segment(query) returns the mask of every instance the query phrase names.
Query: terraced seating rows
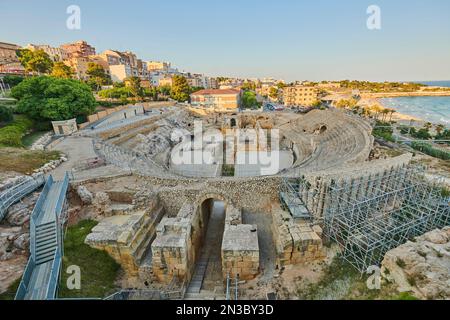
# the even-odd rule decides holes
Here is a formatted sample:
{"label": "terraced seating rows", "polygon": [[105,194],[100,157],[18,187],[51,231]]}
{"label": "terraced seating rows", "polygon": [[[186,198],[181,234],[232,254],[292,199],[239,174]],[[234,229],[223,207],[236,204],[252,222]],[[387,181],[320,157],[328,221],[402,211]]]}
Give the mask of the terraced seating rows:
{"label": "terraced seating rows", "polygon": [[285,127],[283,133],[296,144],[297,149],[300,154],[295,164],[296,168],[305,171],[310,171],[321,170],[340,166],[346,164],[365,161],[368,158],[373,142],[370,125],[364,121],[353,117],[342,112],[335,110],[321,111],[315,110],[306,115],[295,123]]}

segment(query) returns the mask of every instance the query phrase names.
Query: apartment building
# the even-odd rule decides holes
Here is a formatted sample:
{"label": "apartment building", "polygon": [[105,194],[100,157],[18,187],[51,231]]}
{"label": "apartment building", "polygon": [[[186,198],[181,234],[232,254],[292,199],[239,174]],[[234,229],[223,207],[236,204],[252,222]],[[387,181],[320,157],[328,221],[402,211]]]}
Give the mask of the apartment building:
{"label": "apartment building", "polygon": [[64,63],[65,64],[69,66],[74,70],[75,74],[76,77],[81,80],[87,80],[89,77],[86,73],[88,69],[89,62],[91,62],[89,58],[87,57],[79,56],[75,56],[70,58],[63,61]]}
{"label": "apartment building", "polygon": [[110,65],[109,68],[111,79],[114,82],[123,82],[126,78],[134,76],[137,76],[137,73],[133,73],[133,71],[130,65],[122,64],[118,64],[120,65]]}
{"label": "apartment building", "polygon": [[16,52],[17,50],[21,49],[21,47],[17,45],[9,43],[1,42],[0,43],[0,65],[19,62]]}
{"label": "apartment building", "polygon": [[148,73],[149,72],[156,72],[154,71],[168,72],[171,67],[171,64],[167,62],[153,61],[146,61]]}
{"label": "apartment building", "polygon": [[161,86],[172,86],[173,84],[173,80],[172,76],[168,76],[167,75],[163,76],[163,77],[159,79],[159,81],[158,85]]}
{"label": "apartment building", "polygon": [[107,50],[97,56],[103,60],[105,64],[109,66],[109,73],[111,76],[113,82],[120,82],[127,78],[132,76],[139,77],[144,81],[150,80],[150,75],[147,68],[147,63],[138,58],[135,54],[129,51],[123,52],[112,50]]}
{"label": "apartment building", "polygon": [[240,104],[240,98],[241,94],[239,90],[229,89],[222,90],[220,89],[204,89],[191,94],[191,102],[192,106],[215,110],[221,112],[237,112]]}
{"label": "apartment building", "polygon": [[311,106],[317,101],[318,97],[317,90],[315,87],[299,85],[291,86],[283,88],[283,102],[285,106]]}
{"label": "apartment building", "polygon": [[65,51],[70,57],[87,57],[91,55],[95,55],[96,53],[95,49],[94,47],[89,45],[86,41],[77,41],[77,42],[66,44],[60,45],[61,49]]}
{"label": "apartment building", "polygon": [[70,58],[70,54],[61,48],[59,47],[53,47],[49,45],[42,45],[28,44],[26,48],[33,51],[37,50],[41,50],[48,54],[51,59],[55,62],[59,62]]}

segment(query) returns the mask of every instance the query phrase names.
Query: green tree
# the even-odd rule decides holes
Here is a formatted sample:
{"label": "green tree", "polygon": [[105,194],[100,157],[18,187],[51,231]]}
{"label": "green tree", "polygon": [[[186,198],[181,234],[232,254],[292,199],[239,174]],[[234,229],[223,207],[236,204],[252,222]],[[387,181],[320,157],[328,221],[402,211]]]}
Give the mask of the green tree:
{"label": "green tree", "polygon": [[88,83],[93,89],[94,90],[98,91],[101,87],[101,86],[111,84],[111,79],[102,66],[96,63],[92,62],[90,62],[89,64],[88,62],[88,67],[86,73],[89,77]]}
{"label": "green tree", "polygon": [[15,75],[7,75],[3,77],[3,81],[4,83],[9,85],[11,88],[17,85],[24,80],[24,77]]}
{"label": "green tree", "polygon": [[28,49],[21,49],[17,51],[17,55],[19,60],[27,72],[31,72],[39,74],[51,73],[50,72],[53,66],[53,62],[47,53],[42,50],[37,50],[33,51]]}
{"label": "green tree", "polygon": [[256,85],[255,83],[251,81],[247,81],[242,84],[241,89],[245,91],[252,90],[254,91],[256,89]]}
{"label": "green tree", "polygon": [[177,76],[174,76],[172,80],[173,82],[170,94],[170,97],[175,100],[179,102],[184,102],[189,100],[189,96],[191,91],[191,89],[185,77],[176,75]]}
{"label": "green tree", "polygon": [[4,106],[0,105],[0,122],[9,122],[13,120],[13,113],[11,109],[11,108]]}
{"label": "green tree", "polygon": [[261,104],[257,101],[256,94],[256,93],[252,91],[245,91],[243,95],[241,100],[241,104],[243,109],[255,109],[259,107],[260,105]]}
{"label": "green tree", "polygon": [[158,91],[161,95],[165,96],[169,96],[171,91],[171,87],[167,85],[163,85],[165,86],[160,86],[158,87]]}
{"label": "green tree", "polygon": [[142,98],[144,95],[143,89],[141,86],[141,81],[139,77],[137,77],[133,76],[126,79],[127,84],[128,82],[128,87],[132,96],[136,98]]}
{"label": "green tree", "polygon": [[32,119],[40,121],[67,120],[82,115],[88,115],[94,112],[96,107],[96,102],[91,90],[87,85],[77,80],[56,78],[45,76],[28,78],[12,89],[11,93],[14,98],[18,99],[17,111],[27,115]]}
{"label": "green tree", "polygon": [[445,126],[443,124],[439,124],[435,127],[437,134],[437,136],[440,136],[445,129]]}
{"label": "green tree", "polygon": [[284,89],[282,88],[286,87],[286,84],[280,81],[280,82],[277,83],[277,87],[280,89]]}
{"label": "green tree", "polygon": [[69,66],[66,65],[62,62],[57,62],[53,65],[53,69],[51,74],[53,77],[60,78],[69,79],[73,77],[74,73],[73,69]]}
{"label": "green tree", "polygon": [[132,96],[130,87],[115,87],[115,88],[98,91],[98,95],[101,97],[105,99],[120,99],[123,101],[127,100],[130,96]]}
{"label": "green tree", "polygon": [[125,87],[125,84],[122,82],[114,82],[113,85],[114,88],[121,88]]}
{"label": "green tree", "polygon": [[279,88],[277,87],[271,87],[269,91],[269,97],[275,100],[276,99],[278,99],[279,95]]}

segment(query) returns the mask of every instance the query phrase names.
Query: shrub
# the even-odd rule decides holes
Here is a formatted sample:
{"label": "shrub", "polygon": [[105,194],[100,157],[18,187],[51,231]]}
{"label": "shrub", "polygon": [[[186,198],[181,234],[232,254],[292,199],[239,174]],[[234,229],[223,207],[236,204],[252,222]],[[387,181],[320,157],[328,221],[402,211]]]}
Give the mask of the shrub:
{"label": "shrub", "polygon": [[6,75],[3,79],[3,81],[11,87],[11,88],[21,83],[24,79],[24,77],[15,75]]}
{"label": "shrub", "polygon": [[26,133],[32,129],[33,125],[32,121],[25,117],[19,117],[11,123],[4,127],[0,129],[0,146],[18,147],[22,147],[22,138]]}
{"label": "shrub", "polygon": [[418,139],[428,140],[431,139],[431,135],[428,130],[428,129],[423,128],[418,131],[413,133],[412,131],[411,135],[414,137]]}
{"label": "shrub", "polygon": [[0,122],[9,122],[13,120],[13,113],[11,109],[5,106],[0,105]]}
{"label": "shrub", "polygon": [[406,263],[400,258],[399,257],[396,261],[396,263],[400,268],[404,268],[406,265]]}
{"label": "shrub", "polygon": [[390,124],[388,123],[378,121],[375,128],[372,133],[375,137],[381,138],[387,141],[394,142],[395,142],[395,140],[392,135],[393,134],[393,130]]}
{"label": "shrub", "polygon": [[444,160],[450,160],[450,152],[449,152],[445,150],[434,148],[431,144],[427,143],[419,142],[412,142],[411,147],[430,156]]}

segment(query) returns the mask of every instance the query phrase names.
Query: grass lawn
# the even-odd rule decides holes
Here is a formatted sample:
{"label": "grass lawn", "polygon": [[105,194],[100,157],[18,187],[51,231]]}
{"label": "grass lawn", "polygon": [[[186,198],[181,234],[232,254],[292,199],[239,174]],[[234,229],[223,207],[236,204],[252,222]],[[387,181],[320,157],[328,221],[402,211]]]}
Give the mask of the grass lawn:
{"label": "grass lawn", "polygon": [[344,261],[337,257],[335,257],[329,266],[325,268],[324,273],[318,283],[309,284],[304,287],[299,289],[298,293],[301,299],[310,300],[334,299],[341,300],[419,300],[409,293],[397,293],[393,285],[382,281],[380,290],[369,290],[366,283],[368,276],[366,275],[361,276],[359,272],[354,269],[349,263]]}
{"label": "grass lawn", "polygon": [[17,289],[19,286],[21,279],[22,278],[19,278],[9,286],[7,291],[1,294],[0,295],[0,300],[14,300],[14,299]]}
{"label": "grass lawn", "polygon": [[43,165],[51,160],[55,160],[60,157],[60,153],[57,151],[33,151],[27,150],[20,148],[0,148],[0,171],[13,171],[24,174],[30,174],[35,169],[37,169]]}
{"label": "grass lawn", "polygon": [[[63,265],[59,295],[60,298],[102,298],[119,290],[114,283],[117,278],[120,267],[106,252],[92,248],[84,243],[86,237],[97,222],[90,220],[84,220],[73,226],[69,227],[65,235]],[[65,271],[70,265],[76,265],[80,267],[81,271],[81,290],[69,290],[66,285],[69,275]]]}

